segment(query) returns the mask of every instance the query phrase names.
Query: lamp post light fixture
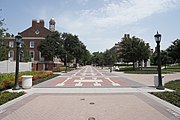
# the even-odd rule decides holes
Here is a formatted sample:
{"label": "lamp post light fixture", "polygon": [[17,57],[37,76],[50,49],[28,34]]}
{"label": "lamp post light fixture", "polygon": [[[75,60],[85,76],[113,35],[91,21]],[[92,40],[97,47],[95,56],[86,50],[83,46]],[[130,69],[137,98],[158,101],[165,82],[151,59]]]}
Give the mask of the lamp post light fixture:
{"label": "lamp post light fixture", "polygon": [[158,72],[158,84],[157,89],[162,90],[164,90],[165,89],[163,85],[162,86],[162,81],[161,68],[161,62],[160,49],[161,36],[162,35],[158,33],[158,32],[157,30],[157,34],[154,35],[155,40],[157,44],[156,51],[157,49],[158,66],[158,70],[157,68]]}
{"label": "lamp post light fixture", "polygon": [[20,89],[18,81],[19,67],[19,51],[21,43],[22,37],[19,33],[17,34],[19,35],[15,36],[16,42],[16,65],[15,78],[15,83],[13,89],[14,90],[19,90]]}

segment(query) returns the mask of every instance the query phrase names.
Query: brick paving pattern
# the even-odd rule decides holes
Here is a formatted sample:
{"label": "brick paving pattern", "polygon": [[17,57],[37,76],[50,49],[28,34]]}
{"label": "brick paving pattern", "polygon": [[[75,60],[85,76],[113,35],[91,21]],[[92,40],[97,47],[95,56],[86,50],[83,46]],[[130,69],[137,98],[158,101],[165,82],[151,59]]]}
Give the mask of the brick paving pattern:
{"label": "brick paving pattern", "polygon": [[146,85],[140,84],[131,80],[126,79],[113,74],[108,71],[110,70],[104,70],[95,68],[91,66],[87,66],[89,67],[84,67],[80,69],[75,70],[68,73],[62,75],[56,78],[51,81],[41,84],[38,86],[36,87],[112,87],[135,86],[144,86]]}
{"label": "brick paving pattern", "polygon": [[[47,81],[35,86],[31,89],[27,90],[27,94],[4,105],[0,106],[0,120],[87,120],[90,118],[95,118],[95,120],[180,120],[180,109],[146,92],[158,91],[154,87],[150,87],[153,81],[153,75],[130,75],[116,72],[110,73],[109,70],[101,69],[96,68],[91,66],[87,66],[67,73]],[[177,79],[180,74],[173,75],[167,75],[166,80],[170,80],[172,77]]]}
{"label": "brick paving pattern", "polygon": [[147,104],[146,101],[147,98],[143,98],[142,94],[138,93],[139,94],[114,94],[108,95],[104,94],[94,95],[73,95],[65,94],[67,95],[59,94],[50,94],[52,95],[44,94],[34,95],[34,98],[29,101],[25,100],[21,102],[27,102],[22,107],[20,103],[17,110],[12,109],[11,113],[6,113],[10,115],[4,117],[2,120],[88,120],[89,117],[93,117],[97,120],[153,120],[151,119],[158,120],[168,120],[172,119],[177,120],[171,116],[169,112],[168,114],[163,107],[159,109],[155,108],[159,106],[156,102],[157,106],[153,107],[153,103],[151,102]]}

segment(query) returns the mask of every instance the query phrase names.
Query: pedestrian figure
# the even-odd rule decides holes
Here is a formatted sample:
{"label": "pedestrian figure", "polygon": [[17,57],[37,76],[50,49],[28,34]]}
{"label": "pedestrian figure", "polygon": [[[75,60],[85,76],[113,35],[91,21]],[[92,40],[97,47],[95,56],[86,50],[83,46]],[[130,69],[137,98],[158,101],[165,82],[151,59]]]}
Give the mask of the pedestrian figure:
{"label": "pedestrian figure", "polygon": [[112,67],[110,67],[110,72],[112,72]]}

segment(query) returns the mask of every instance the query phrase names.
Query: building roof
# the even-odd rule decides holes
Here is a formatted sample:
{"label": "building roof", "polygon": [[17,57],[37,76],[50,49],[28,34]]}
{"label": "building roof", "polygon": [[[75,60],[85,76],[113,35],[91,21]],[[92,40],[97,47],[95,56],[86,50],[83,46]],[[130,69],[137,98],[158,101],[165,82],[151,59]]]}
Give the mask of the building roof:
{"label": "building roof", "polygon": [[28,28],[20,33],[22,36],[23,37],[44,37],[48,36],[51,32],[50,30],[44,27],[44,20],[36,21],[38,20],[32,20],[32,26]]}

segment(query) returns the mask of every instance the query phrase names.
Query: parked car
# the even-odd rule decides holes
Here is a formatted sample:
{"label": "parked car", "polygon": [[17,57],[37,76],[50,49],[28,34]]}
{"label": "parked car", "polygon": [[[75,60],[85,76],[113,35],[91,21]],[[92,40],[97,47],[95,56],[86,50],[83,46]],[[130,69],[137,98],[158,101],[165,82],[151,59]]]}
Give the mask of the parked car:
{"label": "parked car", "polygon": [[115,66],[114,65],[113,70],[117,71],[115,70],[119,70],[121,69],[117,66]]}

